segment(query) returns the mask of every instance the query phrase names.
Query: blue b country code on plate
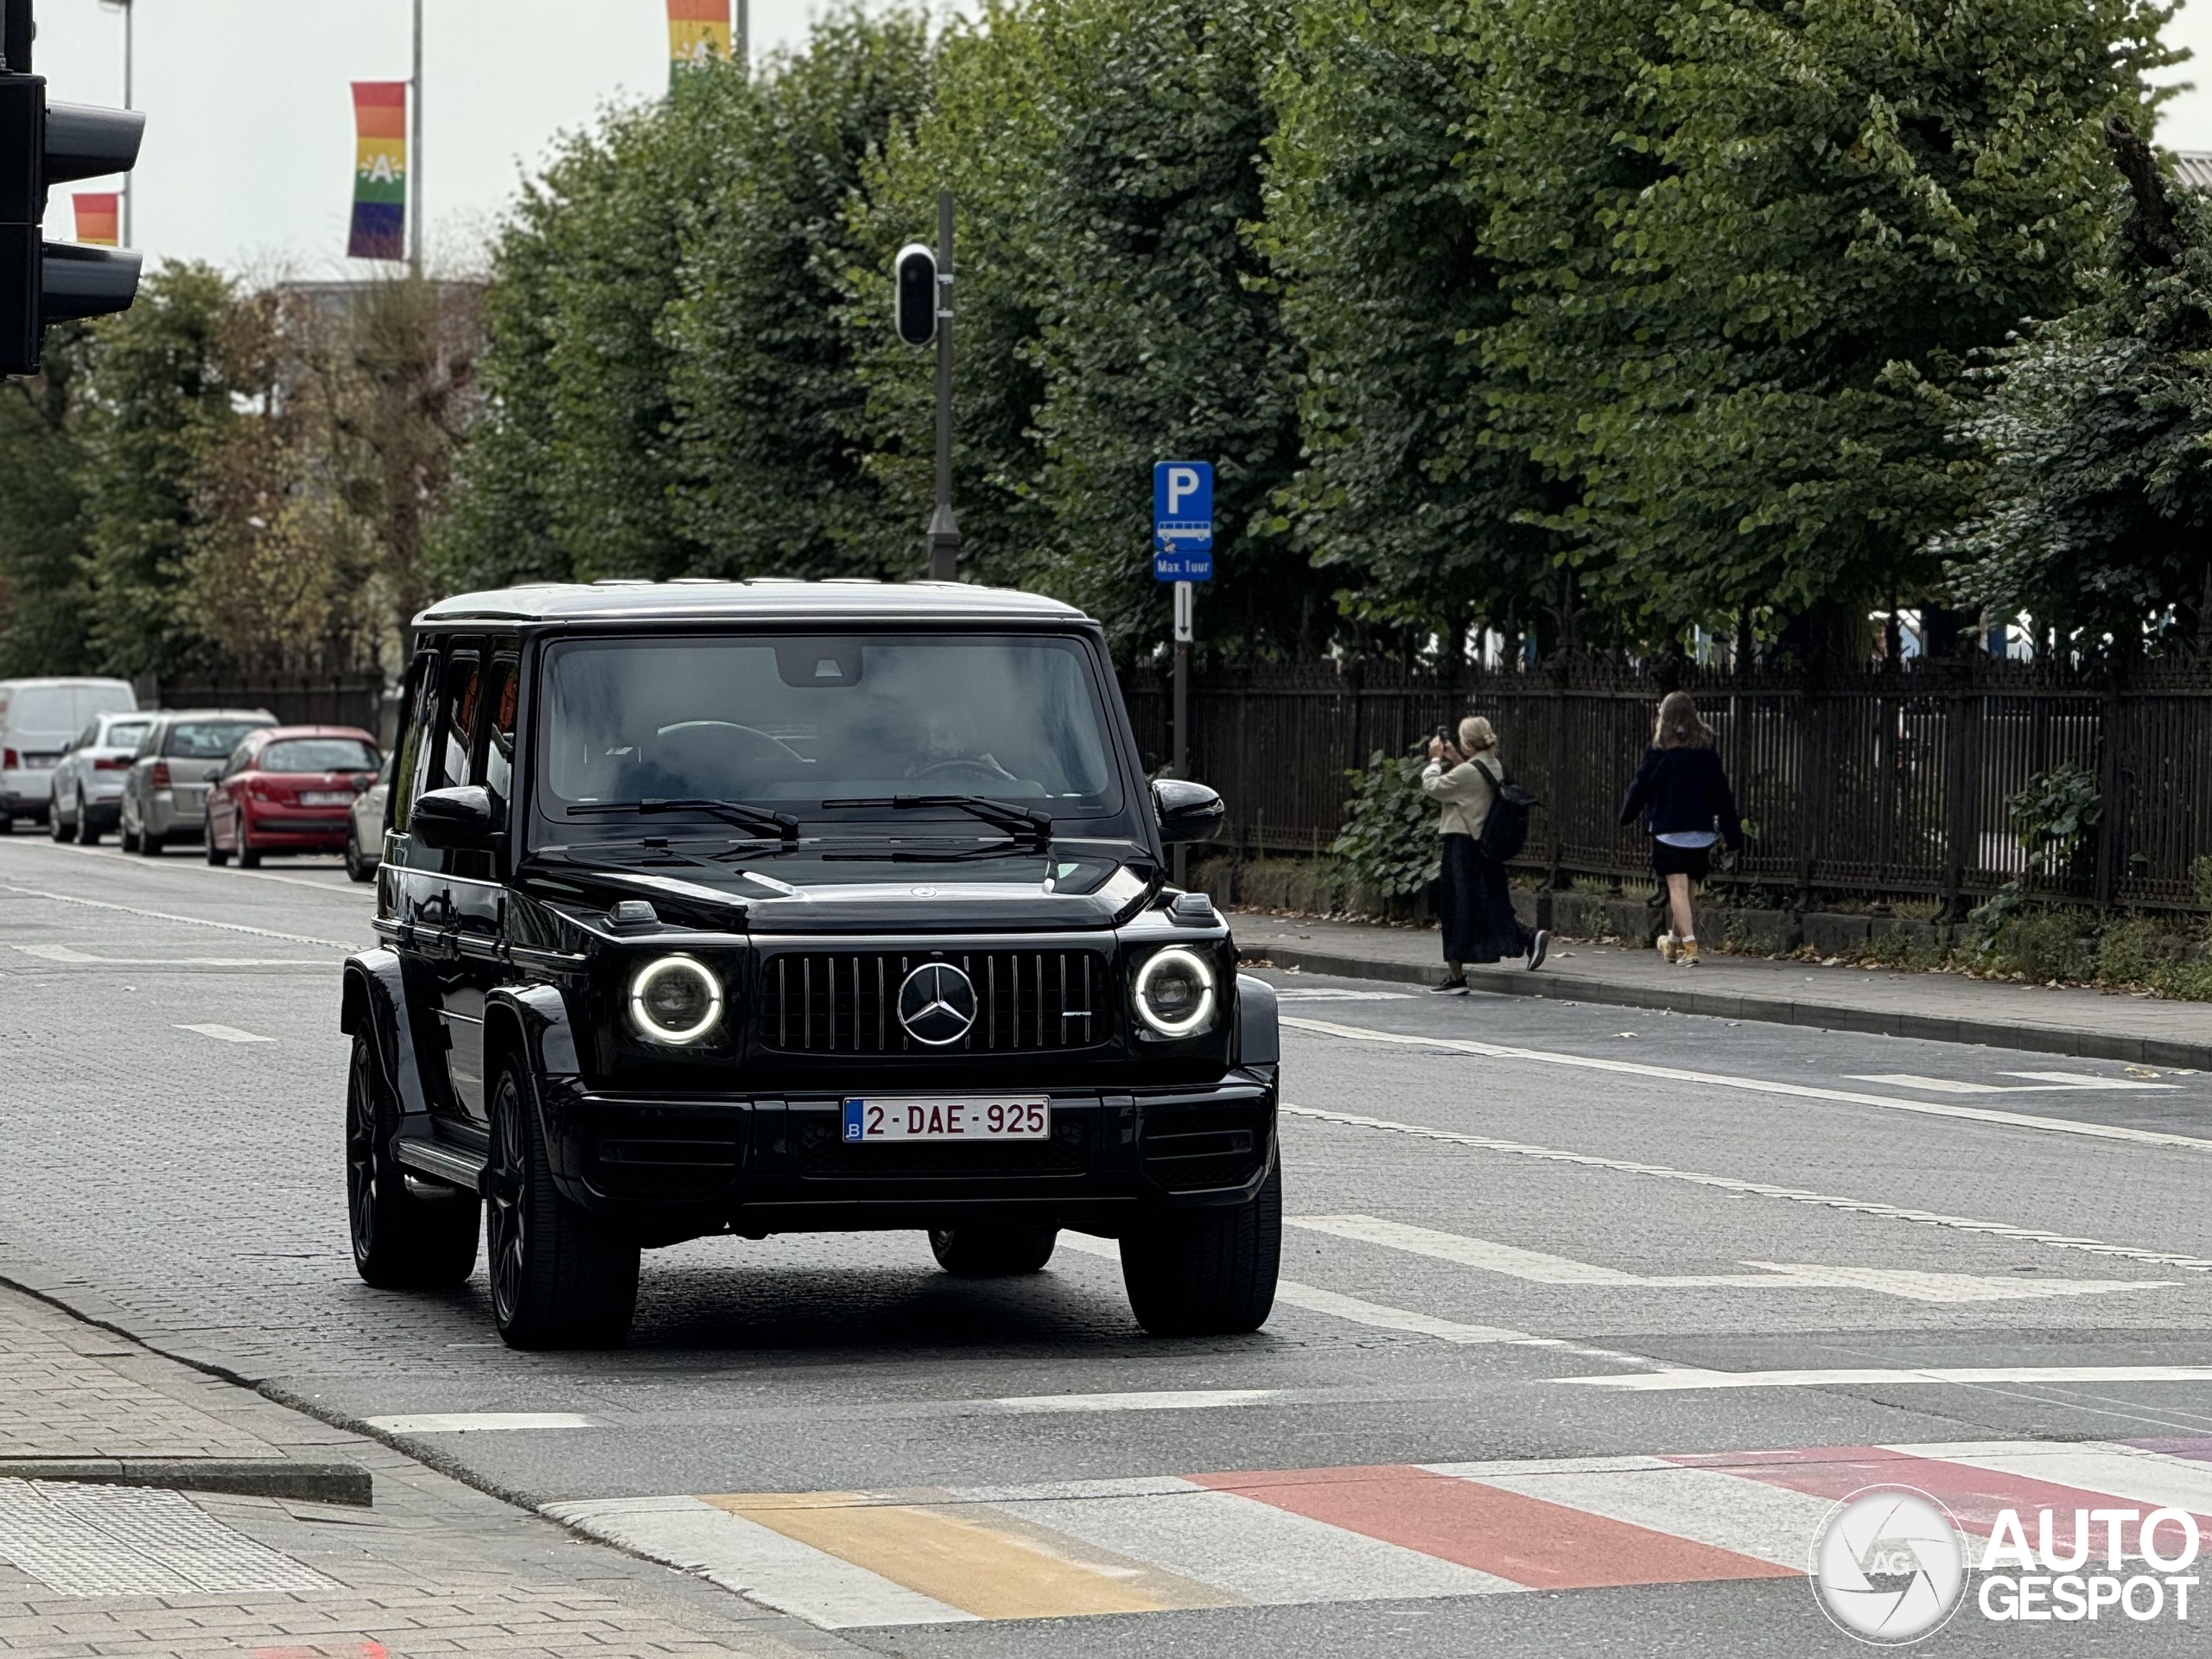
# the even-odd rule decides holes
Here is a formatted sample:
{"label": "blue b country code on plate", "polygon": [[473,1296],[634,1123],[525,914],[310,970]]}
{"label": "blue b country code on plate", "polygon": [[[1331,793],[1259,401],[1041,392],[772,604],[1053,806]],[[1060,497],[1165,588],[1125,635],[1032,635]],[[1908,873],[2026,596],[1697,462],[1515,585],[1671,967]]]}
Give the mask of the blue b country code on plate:
{"label": "blue b country code on plate", "polygon": [[977,1097],[876,1096],[843,1099],[842,1139],[849,1143],[904,1141],[1045,1139],[1050,1135],[1050,1103],[1044,1097]]}

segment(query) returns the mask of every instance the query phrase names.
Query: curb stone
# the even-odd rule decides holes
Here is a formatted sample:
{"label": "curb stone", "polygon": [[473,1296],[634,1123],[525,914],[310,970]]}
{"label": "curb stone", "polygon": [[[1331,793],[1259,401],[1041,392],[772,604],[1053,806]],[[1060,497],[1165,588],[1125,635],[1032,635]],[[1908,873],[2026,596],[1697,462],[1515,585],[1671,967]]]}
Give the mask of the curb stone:
{"label": "curb stone", "polygon": [[287,1459],[56,1459],[0,1457],[0,1478],[159,1488],[276,1498],[363,1508],[372,1506],[372,1478],[368,1470],[346,1463],[297,1461]]}
{"label": "curb stone", "polygon": [[[1470,963],[1464,973],[1471,988],[1490,993],[1656,1010],[1739,1020],[1749,1020],[2186,1069],[2212,1070],[2212,1046],[2121,1033],[2101,1033],[2003,1021],[1914,1014],[1731,994],[1625,986],[1546,969],[1495,969]],[[1337,976],[1427,985],[1441,982],[1443,967],[1270,944],[1239,950],[1240,960]]]}

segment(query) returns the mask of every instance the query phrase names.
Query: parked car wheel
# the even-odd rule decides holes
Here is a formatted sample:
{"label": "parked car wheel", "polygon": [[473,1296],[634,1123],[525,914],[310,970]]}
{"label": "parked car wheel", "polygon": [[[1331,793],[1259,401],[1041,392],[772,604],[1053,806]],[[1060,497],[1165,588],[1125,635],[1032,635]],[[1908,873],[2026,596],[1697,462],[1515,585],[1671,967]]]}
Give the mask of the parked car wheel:
{"label": "parked car wheel", "polygon": [[427,1181],[411,1181],[391,1154],[391,1139],[396,1115],[390,1108],[367,1035],[355,1036],[348,1080],[346,1127],[347,1189],[353,1258],[359,1277],[373,1287],[390,1289],[446,1288],[465,1282],[474,1270],[481,1205],[472,1193]]}
{"label": "parked car wheel", "polygon": [[247,838],[244,824],[238,826],[237,854],[238,866],[242,869],[253,869],[260,867],[263,856],[261,850],[252,847]]}
{"label": "parked car wheel", "polygon": [[376,864],[367,861],[361,849],[353,826],[349,821],[344,849],[344,868],[349,879],[357,883],[365,883],[373,880],[377,873]]}
{"label": "parked car wheel", "polygon": [[204,831],[204,846],[206,860],[210,866],[220,868],[227,864],[230,855],[229,851],[219,846],[210,816],[206,821]]}
{"label": "parked car wheel", "polygon": [[80,797],[74,822],[74,835],[77,844],[88,847],[99,844],[102,833],[91,819],[89,806]]}
{"label": "parked car wheel", "polygon": [[14,820],[11,815],[0,814],[0,836],[13,834]]}
{"label": "parked car wheel", "polygon": [[57,796],[49,809],[48,823],[50,837],[54,842],[63,842],[70,838],[70,827],[66,822],[60,810],[60,801]]}
{"label": "parked car wheel", "polygon": [[139,832],[131,827],[127,814],[118,817],[118,841],[121,849],[126,853],[137,853],[139,847]]}
{"label": "parked car wheel", "polygon": [[637,1300],[640,1248],[635,1238],[618,1234],[563,1198],[554,1187],[531,1087],[518,1065],[503,1069],[491,1103],[486,1231],[494,1319],[502,1339],[516,1349],[619,1347],[626,1338]]}
{"label": "parked car wheel", "polygon": [[931,1230],[928,1237],[933,1255],[944,1271],[960,1277],[993,1277],[1032,1274],[1041,1270],[1050,1260],[1057,1243],[1057,1228],[982,1227]]}
{"label": "parked car wheel", "polygon": [[1275,1165],[1254,1198],[1241,1205],[1178,1213],[1154,1223],[1120,1241],[1125,1284],[1134,1313],[1147,1332],[1162,1336],[1204,1336],[1247,1332],[1260,1327],[1271,1311],[1280,1263],[1282,1199],[1280,1166]]}
{"label": "parked car wheel", "polygon": [[141,855],[149,857],[158,856],[162,853],[166,837],[142,828],[137,841],[137,849]]}

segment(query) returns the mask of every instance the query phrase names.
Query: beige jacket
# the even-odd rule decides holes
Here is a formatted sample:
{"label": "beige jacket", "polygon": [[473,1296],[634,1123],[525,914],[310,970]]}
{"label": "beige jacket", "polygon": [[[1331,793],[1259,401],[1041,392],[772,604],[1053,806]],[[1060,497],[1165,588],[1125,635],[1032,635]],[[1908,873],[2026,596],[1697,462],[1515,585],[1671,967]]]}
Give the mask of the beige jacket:
{"label": "beige jacket", "polygon": [[1440,760],[1432,760],[1422,772],[1421,785],[1426,794],[1442,804],[1440,832],[1479,837],[1496,795],[1497,785],[1492,769],[1497,765],[1495,749],[1484,751],[1480,758],[1486,765],[1465,760],[1447,771]]}

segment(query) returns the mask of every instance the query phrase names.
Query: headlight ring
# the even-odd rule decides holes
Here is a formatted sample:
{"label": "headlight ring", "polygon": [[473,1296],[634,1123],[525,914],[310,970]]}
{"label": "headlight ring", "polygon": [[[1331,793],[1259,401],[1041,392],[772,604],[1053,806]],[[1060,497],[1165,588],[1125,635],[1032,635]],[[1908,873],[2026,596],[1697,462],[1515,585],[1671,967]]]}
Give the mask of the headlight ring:
{"label": "headlight ring", "polygon": [[696,1041],[714,1029],[721,1018],[725,1001],[721,981],[709,968],[690,956],[678,954],[659,957],[643,965],[632,977],[627,1000],[633,1027],[646,1041],[677,1046]]}
{"label": "headlight ring", "polygon": [[1134,984],[1134,1000],[1140,1019],[1154,1034],[1173,1038],[1187,1037],[1205,1029],[1211,1024],[1217,1002],[1214,969],[1201,956],[1184,947],[1172,946],[1154,952],[1138,968]]}

